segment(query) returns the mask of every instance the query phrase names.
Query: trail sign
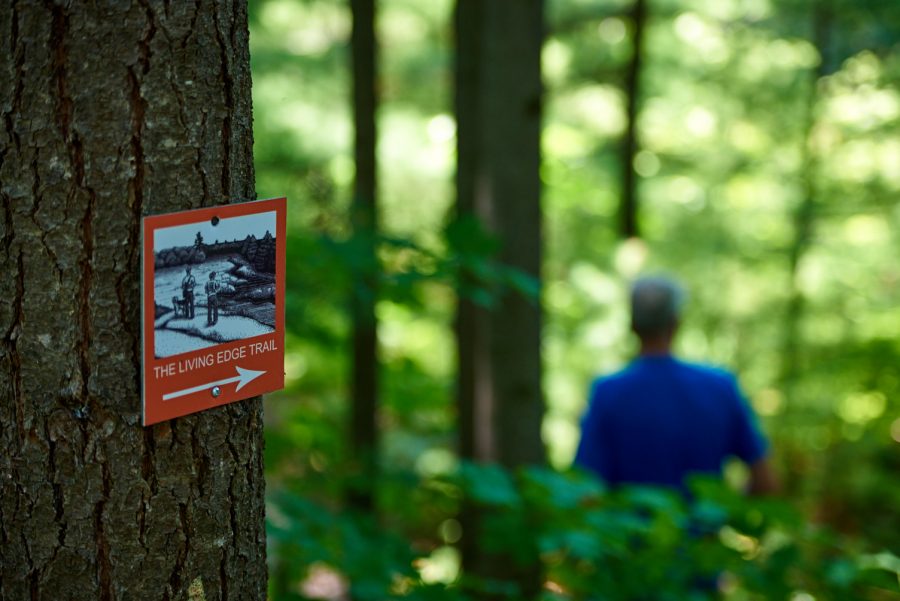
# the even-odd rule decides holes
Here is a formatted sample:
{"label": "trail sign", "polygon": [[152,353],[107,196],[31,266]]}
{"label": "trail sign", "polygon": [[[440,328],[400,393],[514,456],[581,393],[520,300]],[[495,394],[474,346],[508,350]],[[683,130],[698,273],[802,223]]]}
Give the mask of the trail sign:
{"label": "trail sign", "polygon": [[277,198],[146,217],[143,221],[143,330],[143,420],[144,426],[281,389],[284,384],[284,329],[286,198]]}

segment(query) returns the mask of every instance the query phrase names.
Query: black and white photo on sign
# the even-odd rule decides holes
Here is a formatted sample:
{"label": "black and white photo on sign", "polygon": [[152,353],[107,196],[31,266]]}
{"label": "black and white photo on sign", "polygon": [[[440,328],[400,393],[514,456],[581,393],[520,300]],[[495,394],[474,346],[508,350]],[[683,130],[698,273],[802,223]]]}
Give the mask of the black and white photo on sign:
{"label": "black and white photo on sign", "polygon": [[218,344],[275,332],[276,212],[261,213],[206,221],[158,229],[153,232],[154,270],[154,354],[157,359],[207,348]]}

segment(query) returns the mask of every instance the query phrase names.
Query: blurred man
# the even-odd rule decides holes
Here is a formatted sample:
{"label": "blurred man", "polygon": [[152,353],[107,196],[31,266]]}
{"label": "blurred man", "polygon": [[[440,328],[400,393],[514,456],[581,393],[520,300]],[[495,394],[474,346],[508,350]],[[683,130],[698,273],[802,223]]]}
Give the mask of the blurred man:
{"label": "blurred man", "polygon": [[576,465],[597,473],[609,484],[645,484],[666,486],[685,491],[687,477],[692,474],[721,475],[724,460],[733,455],[750,467],[749,492],[755,494],[775,491],[775,481],[767,459],[767,443],[759,429],[752,410],[741,393],[734,376],[726,371],[679,360],[672,356],[672,345],[679,323],[683,294],[676,283],[664,278],[642,278],[633,285],[631,293],[632,330],[640,340],[640,356],[622,371],[596,380],[592,385],[588,409],[582,421],[582,435],[575,459]]}

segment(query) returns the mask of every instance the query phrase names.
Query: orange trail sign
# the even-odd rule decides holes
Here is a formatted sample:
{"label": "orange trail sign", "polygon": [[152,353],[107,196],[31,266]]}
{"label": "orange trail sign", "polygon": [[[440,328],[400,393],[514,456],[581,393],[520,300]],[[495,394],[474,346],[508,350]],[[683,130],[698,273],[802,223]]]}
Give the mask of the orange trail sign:
{"label": "orange trail sign", "polygon": [[148,425],[281,389],[284,384],[284,364],[286,199],[279,198],[145,217],[143,221],[143,312],[143,424]]}

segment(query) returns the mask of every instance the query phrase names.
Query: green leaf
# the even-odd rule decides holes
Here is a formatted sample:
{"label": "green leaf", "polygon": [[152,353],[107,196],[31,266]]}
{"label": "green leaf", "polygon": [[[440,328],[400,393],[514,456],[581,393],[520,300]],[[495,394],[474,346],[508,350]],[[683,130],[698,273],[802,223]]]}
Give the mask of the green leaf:
{"label": "green leaf", "polygon": [[495,464],[479,464],[467,462],[460,465],[460,474],[464,489],[471,499],[484,505],[506,507],[514,507],[519,505],[521,500],[518,492],[509,473],[501,467]]}

